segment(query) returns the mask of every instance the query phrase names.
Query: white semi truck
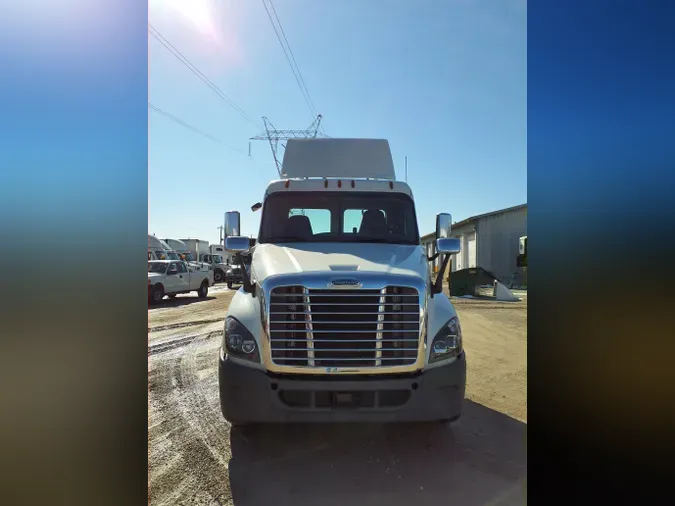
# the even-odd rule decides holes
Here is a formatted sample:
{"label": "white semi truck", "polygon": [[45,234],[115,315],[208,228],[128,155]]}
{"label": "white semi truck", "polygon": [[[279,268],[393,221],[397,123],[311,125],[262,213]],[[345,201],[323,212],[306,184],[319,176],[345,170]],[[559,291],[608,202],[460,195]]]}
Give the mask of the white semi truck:
{"label": "white semi truck", "polygon": [[[219,358],[219,391],[222,414],[232,424],[243,425],[268,422],[395,421],[455,421],[461,414],[465,390],[466,362],[459,319],[448,297],[442,291],[442,276],[433,279],[425,249],[421,246],[412,191],[406,183],[397,181],[387,140],[351,139],[288,140],[284,157],[282,179],[269,182],[262,201],[251,209],[263,209],[257,243],[252,248],[248,237],[226,235],[226,248],[234,253],[251,255],[251,264],[227,311]],[[436,219],[436,248],[446,266],[450,255],[459,252],[459,240],[450,237],[451,215],[439,214]],[[238,230],[240,225],[226,220],[226,228]],[[228,213],[230,221],[238,221],[238,215]]]}
{"label": "white semi truck", "polygon": [[225,250],[223,246],[215,245],[209,245],[208,241],[196,239],[180,239],[187,247],[192,254],[199,262],[203,262],[211,265],[214,273],[214,283],[218,283],[224,281],[228,266],[225,259]]}
{"label": "white semi truck", "polygon": [[164,241],[151,234],[148,234],[148,260],[180,260],[178,253],[174,250]]}

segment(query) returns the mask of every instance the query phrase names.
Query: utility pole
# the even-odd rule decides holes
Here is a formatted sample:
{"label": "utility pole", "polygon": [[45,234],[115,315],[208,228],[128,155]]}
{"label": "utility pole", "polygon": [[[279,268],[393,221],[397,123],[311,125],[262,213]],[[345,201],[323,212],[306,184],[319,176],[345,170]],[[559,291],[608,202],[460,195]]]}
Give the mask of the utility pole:
{"label": "utility pole", "polygon": [[216,228],[219,229],[219,244],[222,245],[223,245],[223,234],[224,226],[220,226]]}
{"label": "utility pole", "polygon": [[[277,169],[280,177],[282,176],[281,163],[277,154],[279,141],[291,139],[310,139],[319,137],[321,138],[328,137],[319,130],[322,118],[322,115],[319,114],[312,124],[306,130],[277,130],[271,123],[267,117],[262,117],[265,128],[265,131],[254,137],[249,140],[266,140],[269,142]],[[251,153],[250,141],[249,143],[249,157]]]}

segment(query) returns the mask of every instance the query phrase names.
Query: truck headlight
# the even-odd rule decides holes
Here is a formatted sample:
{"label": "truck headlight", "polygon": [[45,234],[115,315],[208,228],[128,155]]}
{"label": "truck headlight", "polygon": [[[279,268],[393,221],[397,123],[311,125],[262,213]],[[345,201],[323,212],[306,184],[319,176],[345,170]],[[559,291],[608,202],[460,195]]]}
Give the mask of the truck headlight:
{"label": "truck headlight", "polygon": [[257,363],[260,363],[260,357],[258,347],[256,341],[250,332],[243,324],[233,317],[226,317],[222,347],[228,354],[241,359]]}
{"label": "truck headlight", "polygon": [[453,317],[443,326],[432,341],[429,363],[432,363],[458,356],[462,351],[462,338],[461,327],[457,317]]}

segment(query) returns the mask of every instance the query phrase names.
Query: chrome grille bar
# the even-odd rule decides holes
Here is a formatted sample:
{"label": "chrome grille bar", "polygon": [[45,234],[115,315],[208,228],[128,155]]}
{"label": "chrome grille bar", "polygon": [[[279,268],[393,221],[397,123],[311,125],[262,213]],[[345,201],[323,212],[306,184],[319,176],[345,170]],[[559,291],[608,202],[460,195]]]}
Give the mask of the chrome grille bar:
{"label": "chrome grille bar", "polygon": [[273,287],[269,293],[268,327],[271,361],[280,366],[318,368],[347,366],[351,363],[358,363],[360,367],[376,367],[407,366],[416,363],[420,336],[420,303],[418,290],[412,287],[390,286],[383,288],[362,289],[342,288],[336,289],[310,288],[303,286],[294,285]]}
{"label": "chrome grille bar", "polygon": [[376,347],[376,357],[375,366],[382,366],[381,356],[382,358],[382,347],[384,314],[385,308],[384,304],[386,301],[386,287],[380,291],[380,305],[378,308],[378,320],[376,338],[377,342]]}
{"label": "chrome grille bar", "polygon": [[306,317],[307,322],[306,325],[307,331],[306,335],[308,340],[307,345],[308,365],[311,367],[315,367],[314,353],[313,332],[310,300],[309,297],[309,291],[306,287],[303,290],[303,300],[307,306],[308,309]]}

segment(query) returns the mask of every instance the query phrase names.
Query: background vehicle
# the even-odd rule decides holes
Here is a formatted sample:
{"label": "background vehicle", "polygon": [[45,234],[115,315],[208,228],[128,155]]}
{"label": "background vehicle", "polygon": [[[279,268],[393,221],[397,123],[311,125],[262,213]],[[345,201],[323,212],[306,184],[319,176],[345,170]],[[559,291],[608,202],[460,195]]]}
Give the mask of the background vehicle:
{"label": "background vehicle", "polygon": [[186,244],[189,250],[197,261],[207,263],[212,266],[214,277],[214,283],[216,283],[224,281],[228,267],[223,254],[225,251],[223,246],[215,245],[209,245],[208,241],[196,239],[182,239],[181,241]]}
{"label": "background vehicle", "polygon": [[168,260],[156,260],[148,262],[148,272],[149,302],[154,303],[159,303],[166,294],[171,298],[175,297],[178,293],[188,293],[195,290],[200,298],[205,298],[208,293],[208,288],[213,284],[212,280],[213,275],[213,271],[194,271],[189,269],[187,263],[181,260],[176,261]]}
{"label": "background vehicle", "polygon": [[[219,390],[222,415],[233,424],[264,422],[393,421],[453,421],[460,417],[465,389],[466,365],[460,324],[455,309],[443,291],[441,275],[432,281],[428,257],[420,242],[412,192],[406,183],[397,181],[387,140],[351,139],[289,140],[285,150],[282,180],[271,182],[266,189],[257,243],[253,249],[250,269],[243,278],[243,287],[233,297],[226,316],[219,360]],[[451,215],[439,214],[436,221],[436,251],[443,256],[442,273],[451,255],[459,252],[459,240],[450,237]],[[250,239],[226,234],[226,249],[241,253],[250,251]],[[225,229],[239,229],[238,215],[228,213]]]}
{"label": "background vehicle", "polygon": [[165,242],[153,235],[148,234],[148,260],[162,260],[166,259],[171,260],[180,260],[180,257],[176,251],[172,250],[170,246]]}
{"label": "background vehicle", "polygon": [[226,251],[223,245],[212,244],[209,247],[210,258],[214,271],[219,273],[219,281],[223,281],[226,280],[227,273],[230,268],[232,254]]}
{"label": "background vehicle", "polygon": [[178,254],[181,259],[187,262],[191,269],[204,270],[212,270],[211,264],[198,261],[185,243],[178,239],[166,239],[163,241]]}
{"label": "background vehicle", "polygon": [[241,285],[243,282],[244,272],[241,265],[233,258],[231,262],[228,266],[228,269],[225,275],[225,280],[229,289],[233,289],[233,285]]}

